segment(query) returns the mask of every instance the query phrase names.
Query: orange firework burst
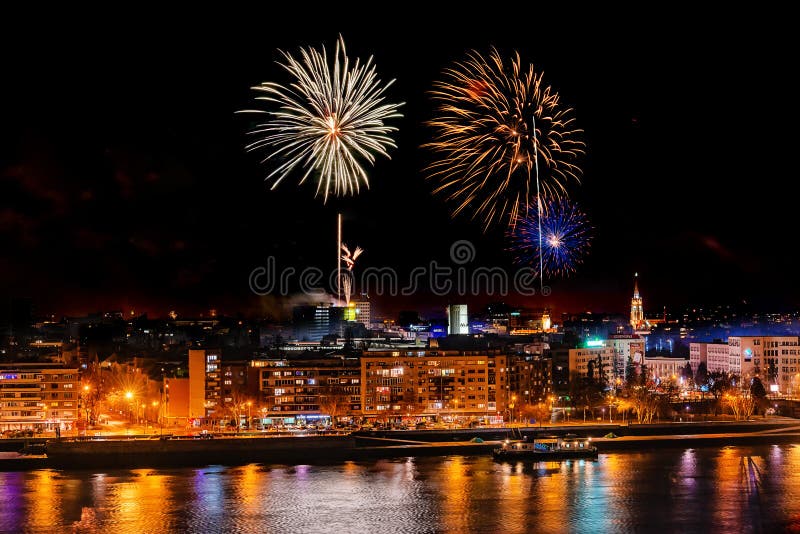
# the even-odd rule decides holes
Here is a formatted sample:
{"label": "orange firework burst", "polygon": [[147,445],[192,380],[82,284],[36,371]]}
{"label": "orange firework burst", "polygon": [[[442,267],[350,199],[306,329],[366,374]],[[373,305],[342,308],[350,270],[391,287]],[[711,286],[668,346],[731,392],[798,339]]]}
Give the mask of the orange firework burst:
{"label": "orange firework burst", "polygon": [[574,127],[573,109],[561,107],[559,95],[542,83],[542,74],[535,72],[532,64],[525,70],[517,53],[507,64],[493,48],[487,58],[475,51],[469,53],[466,60],[444,71],[444,80],[435,82],[431,96],[437,104],[437,116],[427,124],[435,130],[433,141],[425,145],[441,157],[426,168],[429,178],[438,182],[433,193],[445,195],[452,204],[453,217],[465,211],[482,221],[484,231],[499,221],[511,225],[520,216],[528,215],[530,197],[536,197],[537,179],[542,199],[547,200],[562,197],[570,181],[580,182],[582,172],[577,163],[586,146],[580,139],[581,130]]}

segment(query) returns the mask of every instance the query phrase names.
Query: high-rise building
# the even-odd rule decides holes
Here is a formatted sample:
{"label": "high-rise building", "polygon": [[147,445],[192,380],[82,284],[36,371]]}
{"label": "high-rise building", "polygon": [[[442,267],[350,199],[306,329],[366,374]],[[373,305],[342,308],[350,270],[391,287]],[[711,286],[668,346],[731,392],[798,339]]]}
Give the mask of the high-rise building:
{"label": "high-rise building", "polygon": [[294,338],[300,341],[321,341],[323,337],[331,333],[331,311],[329,305],[323,303],[316,305],[307,305],[294,307],[293,312],[293,318]]}
{"label": "high-rise building", "polygon": [[260,391],[264,409],[260,414],[263,424],[292,424],[330,418],[331,419],[356,416],[360,414],[361,404],[361,367],[356,359],[329,359],[325,360],[305,360],[301,361],[281,360],[257,361],[260,374]]}
{"label": "high-rise building", "polygon": [[522,355],[508,356],[508,383],[510,395],[516,395],[519,401],[519,405],[522,409],[527,405],[535,404],[541,402],[546,402],[553,393],[552,366],[553,360],[537,355],[526,354]]}
{"label": "high-rise building", "polygon": [[448,307],[448,334],[450,335],[469,334],[469,322],[467,304],[455,304]]}
{"label": "high-rise building", "polygon": [[643,301],[640,295],[638,284],[638,273],[635,273],[634,290],[633,298],[631,300],[630,324],[634,331],[642,330],[645,326],[645,323],[643,307]]}
{"label": "high-rise building", "polygon": [[220,403],[221,381],[221,358],[219,350],[201,349],[189,349],[189,417],[197,419],[212,418]]}
{"label": "high-rise building", "polygon": [[15,364],[1,364],[0,369],[0,430],[13,429],[30,429],[51,430],[57,427],[67,431],[79,419],[81,396],[78,369],[66,367],[60,364],[30,363],[17,363]]}
{"label": "high-rise building", "polygon": [[604,345],[613,349],[614,353],[614,378],[625,382],[629,362],[640,365],[644,362],[645,348],[645,343],[644,339],[638,335],[610,334],[608,340],[604,340]]}
{"label": "high-rise building", "polygon": [[352,301],[351,304],[355,304],[356,315],[355,316],[355,321],[363,324],[369,329],[371,325],[371,302],[365,297]]}
{"label": "high-rise building", "polygon": [[397,420],[407,417],[436,416],[456,418],[465,417],[478,417],[501,418],[510,415],[507,409],[507,358],[505,354],[492,351],[452,351],[430,350],[375,351],[365,352],[361,359],[361,376],[364,416]]}

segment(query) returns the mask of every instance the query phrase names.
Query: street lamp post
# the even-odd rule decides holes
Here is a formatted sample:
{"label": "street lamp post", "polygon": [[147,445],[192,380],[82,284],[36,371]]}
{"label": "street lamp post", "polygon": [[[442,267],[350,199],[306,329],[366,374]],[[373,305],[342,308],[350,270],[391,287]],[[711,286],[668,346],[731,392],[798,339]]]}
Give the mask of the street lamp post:
{"label": "street lamp post", "polygon": [[126,391],[125,393],[125,397],[128,402],[129,406],[129,420],[133,420],[133,412],[134,408],[133,403],[133,398],[134,396],[132,391]]}
{"label": "street lamp post", "polygon": [[248,416],[247,427],[249,431],[252,423],[251,416],[251,411],[252,401],[248,401],[247,404],[248,412]]}

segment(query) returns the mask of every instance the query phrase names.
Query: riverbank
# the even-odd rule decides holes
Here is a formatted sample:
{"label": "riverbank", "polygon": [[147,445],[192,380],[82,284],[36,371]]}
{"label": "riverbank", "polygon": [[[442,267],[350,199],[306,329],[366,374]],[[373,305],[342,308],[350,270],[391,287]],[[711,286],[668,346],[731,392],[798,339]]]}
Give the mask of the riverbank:
{"label": "riverbank", "polygon": [[616,451],[645,451],[656,448],[717,447],[736,445],[800,443],[800,424],[796,422],[708,423],[664,425],[638,425],[629,427],[598,425],[577,427],[447,430],[363,432],[342,436],[230,437],[207,439],[157,439],[55,440],[47,442],[47,456],[27,456],[5,453],[0,458],[0,472],[45,468],[62,469],[87,469],[202,466],[211,464],[240,465],[252,463],[271,464],[314,464],[396,457],[461,455],[468,456],[488,454],[501,440],[514,437],[572,433],[591,437],[601,453]]}

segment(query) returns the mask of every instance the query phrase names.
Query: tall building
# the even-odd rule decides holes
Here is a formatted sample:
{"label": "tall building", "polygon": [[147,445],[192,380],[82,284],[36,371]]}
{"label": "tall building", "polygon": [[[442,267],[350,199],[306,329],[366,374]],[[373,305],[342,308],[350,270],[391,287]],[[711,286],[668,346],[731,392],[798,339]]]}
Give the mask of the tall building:
{"label": "tall building", "polygon": [[448,334],[450,335],[469,334],[469,322],[467,304],[455,304],[448,307]]}
{"label": "tall building", "polygon": [[220,403],[221,381],[221,358],[219,350],[201,349],[189,349],[189,417],[195,419],[212,418]]}
{"label": "tall building", "polygon": [[0,430],[13,429],[29,429],[52,430],[56,428],[67,430],[80,418],[81,403],[81,393],[78,369],[66,367],[61,364],[26,363],[0,364]]}
{"label": "tall building", "polygon": [[645,323],[643,307],[643,301],[640,295],[638,284],[638,273],[635,273],[634,290],[633,298],[631,300],[630,324],[634,331],[638,331],[645,327]]}
{"label": "tall building", "polygon": [[399,420],[405,417],[437,416],[446,417],[480,417],[499,418],[508,417],[507,406],[507,358],[503,353],[489,351],[403,350],[365,352],[361,359],[362,406],[364,416]]}
{"label": "tall building", "polygon": [[348,417],[360,414],[361,404],[361,369],[357,360],[326,359],[297,361],[283,360],[256,361],[257,368],[260,373],[260,392],[264,410],[260,414],[263,424],[292,424],[330,418]]}
{"label": "tall building", "polygon": [[553,362],[550,358],[546,358],[536,355],[527,354],[523,355],[508,356],[508,378],[509,394],[517,396],[520,408],[541,402],[547,402],[549,397],[554,393],[552,375],[552,368]]}
{"label": "tall building", "polygon": [[351,304],[354,303],[356,312],[355,321],[363,324],[369,329],[371,325],[371,302],[365,297],[352,301]]}
{"label": "tall building", "polygon": [[[604,340],[602,345],[613,348],[614,354],[614,378],[625,381],[629,361],[635,364],[641,365],[644,361],[645,349],[645,342],[643,338],[638,335],[614,334],[610,334],[608,340]],[[590,341],[590,347],[592,342]]]}
{"label": "tall building", "polygon": [[319,304],[317,305],[307,305],[294,307],[293,312],[293,319],[294,337],[299,341],[312,341],[316,342],[321,341],[323,337],[329,334],[331,329],[330,319],[331,313],[330,307],[326,304]]}

